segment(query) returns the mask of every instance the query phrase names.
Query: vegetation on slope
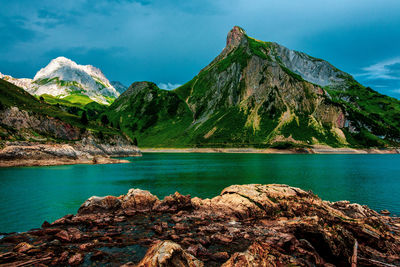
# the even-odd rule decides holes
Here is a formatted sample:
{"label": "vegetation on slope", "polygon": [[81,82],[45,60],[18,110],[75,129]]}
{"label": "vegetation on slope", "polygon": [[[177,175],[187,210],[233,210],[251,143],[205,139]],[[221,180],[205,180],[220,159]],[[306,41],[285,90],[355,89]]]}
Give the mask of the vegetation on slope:
{"label": "vegetation on slope", "polygon": [[[120,131],[111,127],[105,126],[99,123],[100,119],[96,120],[100,114],[105,110],[105,106],[96,103],[94,104],[90,103],[82,107],[79,107],[70,102],[59,99],[56,101],[49,96],[43,96],[42,98],[38,99],[22,89],[6,81],[0,79],[0,113],[10,107],[18,107],[18,109],[27,111],[29,115],[36,116],[43,116],[64,122],[81,129],[81,132],[90,131],[101,136],[110,135],[121,135]],[[4,124],[0,123],[0,135],[2,140],[24,140],[24,135]],[[61,141],[49,135],[45,132],[38,133],[33,130],[28,135],[37,136],[37,140],[46,140]],[[89,114],[95,111],[97,115],[95,117],[87,116],[91,119],[86,123],[82,123],[81,116],[84,111]],[[53,102],[53,106],[46,101]]]}
{"label": "vegetation on slope", "polygon": [[[299,75],[286,67],[272,43],[259,41],[245,35],[240,44],[232,49],[225,51],[190,81],[173,91],[160,90],[154,83],[135,83],[110,106],[105,113],[110,118],[111,122],[132,138],[137,138],[140,146],[146,147],[303,147],[318,144],[323,144],[335,147],[346,146],[363,147],[396,145],[395,139],[399,140],[400,126],[400,108],[399,101],[382,95],[349,79],[350,75],[344,77],[348,83],[339,87],[327,87],[323,89],[318,85],[307,82]],[[310,57],[314,61],[321,61]]]}

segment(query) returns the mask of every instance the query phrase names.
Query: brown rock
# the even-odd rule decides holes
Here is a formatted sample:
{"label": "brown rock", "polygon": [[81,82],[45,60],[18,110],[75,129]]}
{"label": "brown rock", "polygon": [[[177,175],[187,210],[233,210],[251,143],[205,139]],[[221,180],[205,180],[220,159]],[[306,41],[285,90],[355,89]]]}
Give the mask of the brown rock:
{"label": "brown rock", "polygon": [[381,210],[380,213],[384,215],[390,215],[391,213],[387,210]]}
{"label": "brown rock", "polygon": [[163,232],[163,228],[159,225],[154,225],[153,227],[154,231],[158,234],[161,234]]}
{"label": "brown rock", "polygon": [[221,234],[216,234],[211,237],[215,240],[216,240],[223,243],[231,243],[233,240],[232,236],[225,235]]}
{"label": "brown rock", "polygon": [[150,247],[144,257],[137,266],[140,267],[156,267],[161,266],[165,267],[170,266],[182,266],[197,267],[204,266],[203,262],[200,261],[190,254],[183,250],[181,246],[173,242],[169,241],[159,241]]}
{"label": "brown rock", "polygon": [[84,202],[81,206],[78,211],[78,214],[102,213],[105,213],[114,211],[118,210],[121,206],[121,200],[116,197],[112,196],[101,197],[93,196]]}
{"label": "brown rock", "polygon": [[157,203],[154,207],[155,210],[160,211],[169,211],[176,212],[174,211],[184,210],[192,208],[191,199],[190,195],[188,195],[184,196],[177,192],[176,191],[173,195],[167,196],[159,203]]}
{"label": "brown rock", "polygon": [[63,231],[58,232],[55,236],[61,240],[62,241],[67,241],[67,242],[71,241],[71,238],[69,234],[66,230],[61,230]]}
{"label": "brown rock", "polygon": [[18,252],[19,253],[25,253],[34,247],[30,244],[26,242],[22,242],[20,243],[16,246],[14,247],[14,251]]}
{"label": "brown rock", "polygon": [[159,199],[148,191],[137,189],[130,189],[127,194],[123,197],[122,204],[122,209],[127,210],[132,210],[136,211],[141,212],[149,211],[153,209],[153,206],[159,203]]}
{"label": "brown rock", "polygon": [[82,235],[79,229],[75,228],[69,228],[68,231],[69,237],[70,235],[70,240],[73,241],[77,241],[81,239],[82,237]]}
{"label": "brown rock", "polygon": [[58,262],[63,262],[67,260],[69,255],[68,251],[64,251],[60,256],[58,260],[60,261]]}
{"label": "brown rock", "polygon": [[79,248],[81,250],[88,250],[94,247],[95,245],[94,243],[90,242],[89,243],[85,243],[80,245]]}
{"label": "brown rock", "polygon": [[68,260],[68,263],[71,265],[78,265],[82,263],[83,263],[84,258],[82,254],[80,253],[78,253],[74,255]]}

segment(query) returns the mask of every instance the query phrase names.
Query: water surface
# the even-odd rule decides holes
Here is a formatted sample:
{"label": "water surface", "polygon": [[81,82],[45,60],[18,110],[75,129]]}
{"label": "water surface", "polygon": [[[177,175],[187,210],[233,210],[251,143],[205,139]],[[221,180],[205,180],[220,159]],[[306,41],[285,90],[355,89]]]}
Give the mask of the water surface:
{"label": "water surface", "polygon": [[23,231],[40,226],[44,220],[53,221],[68,213],[76,213],[80,205],[92,195],[123,195],[131,188],[138,188],[148,190],[160,198],[178,191],[183,194],[187,194],[204,198],[218,195],[222,189],[232,184],[268,183],[282,183],[312,191],[322,198],[330,201],[347,200],[367,205],[376,210],[387,209],[396,215],[400,216],[400,155],[301,155],[251,154],[234,154],[166,153],[146,153],[140,158],[129,158],[131,164],[92,165],[78,165],[43,167],[29,167],[0,169],[0,232]]}

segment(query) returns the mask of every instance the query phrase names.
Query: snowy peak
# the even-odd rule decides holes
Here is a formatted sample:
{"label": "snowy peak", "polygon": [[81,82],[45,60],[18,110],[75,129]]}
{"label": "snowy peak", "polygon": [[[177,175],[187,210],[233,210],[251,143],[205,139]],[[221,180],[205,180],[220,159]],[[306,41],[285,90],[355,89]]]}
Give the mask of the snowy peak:
{"label": "snowy peak", "polygon": [[23,78],[15,78],[9,75],[5,75],[0,72],[0,79],[2,79],[11,83],[26,90],[31,86],[32,80],[33,79]]}
{"label": "snowy peak", "polygon": [[119,92],[115,89],[104,75],[101,70],[91,65],[80,65],[70,59],[63,57],[58,57],[50,61],[48,65],[40,70],[34,77],[31,87],[27,89],[31,94],[38,95],[47,94],[62,98],[72,95],[84,95],[99,103],[106,104],[110,104],[119,96]]}

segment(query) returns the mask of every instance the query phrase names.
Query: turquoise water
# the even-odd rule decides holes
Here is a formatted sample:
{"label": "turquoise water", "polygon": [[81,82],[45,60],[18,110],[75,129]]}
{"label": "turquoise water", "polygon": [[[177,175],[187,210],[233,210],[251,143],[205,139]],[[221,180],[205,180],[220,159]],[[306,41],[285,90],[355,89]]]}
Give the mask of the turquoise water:
{"label": "turquoise water", "polygon": [[0,169],[0,232],[23,231],[40,226],[44,220],[52,221],[68,213],[76,213],[80,205],[92,195],[117,195],[124,194],[131,188],[139,188],[149,190],[160,198],[178,191],[183,194],[202,197],[212,197],[220,193],[223,188],[232,184],[267,183],[282,183],[312,191],[324,199],[333,201],[344,200],[365,204],[376,210],[387,209],[393,214],[400,215],[400,155],[279,155],[257,154],[203,154],[145,153],[141,158],[129,158],[132,163],[126,164],[96,165],[80,165],[45,167],[29,167]]}

